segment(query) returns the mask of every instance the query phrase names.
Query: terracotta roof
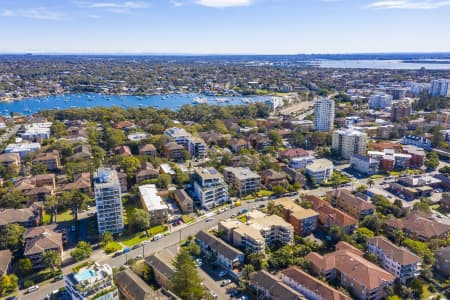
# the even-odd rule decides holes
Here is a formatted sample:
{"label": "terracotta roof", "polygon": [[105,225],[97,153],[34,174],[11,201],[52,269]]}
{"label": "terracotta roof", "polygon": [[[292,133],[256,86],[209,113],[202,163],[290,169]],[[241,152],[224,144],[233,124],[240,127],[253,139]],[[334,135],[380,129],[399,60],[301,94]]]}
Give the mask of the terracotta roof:
{"label": "terracotta roof", "polygon": [[313,207],[312,208],[319,213],[319,220],[322,224],[326,224],[329,218],[333,218],[333,224],[338,226],[345,227],[352,225],[357,225],[358,221],[351,216],[331,206],[331,204],[324,200],[319,197],[312,195],[306,195],[305,198],[308,201],[312,202]]}
{"label": "terracotta roof", "polygon": [[13,162],[20,161],[20,155],[17,153],[4,153],[0,155],[0,162]]}
{"label": "terracotta roof", "polygon": [[299,220],[316,216],[320,215],[314,210],[312,209],[306,209],[297,204],[290,198],[280,198],[273,201],[273,202],[275,206],[279,206],[279,205],[283,207],[283,209],[288,210],[292,216]]}
{"label": "terracotta roof", "polygon": [[117,146],[114,150],[116,154],[118,154],[128,156],[132,156],[132,154],[130,148],[127,146]]}
{"label": "terracotta roof", "polygon": [[24,255],[28,256],[45,252],[47,250],[53,250],[57,249],[58,251],[62,251],[62,234],[57,232],[53,231],[52,227],[48,226],[42,226],[36,227],[30,229],[25,233],[24,237],[26,241],[25,246]]}
{"label": "terracotta roof", "polygon": [[184,148],[183,146],[178,144],[175,142],[171,142],[167,143],[164,147],[169,151],[178,150],[183,150]]}
{"label": "terracotta roof", "polygon": [[379,236],[368,239],[368,243],[373,245],[383,250],[384,255],[398,262],[402,265],[407,265],[414,264],[418,263],[422,261],[422,259],[407,249],[403,247],[399,247],[391,242],[386,238],[382,236]]}
{"label": "terracotta roof", "polygon": [[384,222],[388,226],[401,230],[405,229],[419,236],[430,239],[436,237],[440,236],[446,233],[450,230],[450,225],[445,224],[438,222],[434,220],[428,215],[424,213],[418,211],[414,211],[403,219],[397,219],[393,218],[389,219]]}
{"label": "terracotta roof", "polygon": [[72,190],[87,189],[91,188],[91,183],[90,174],[86,172],[85,173],[77,174],[74,179],[74,182],[66,184],[63,188],[63,190]]}
{"label": "terracotta roof", "polygon": [[301,157],[309,156],[308,152],[301,148],[292,148],[294,149],[290,149],[279,152],[279,156],[288,158]]}
{"label": "terracotta roof", "polygon": [[364,286],[370,290],[381,286],[386,282],[392,282],[395,280],[395,276],[386,271],[355,253],[346,249],[342,249],[322,256],[314,252],[309,253],[305,258],[322,271],[335,269],[360,285]]}
{"label": "terracotta roof", "polygon": [[[329,285],[303,271],[299,267],[293,266],[281,272],[282,278],[286,277],[300,285],[304,288],[310,291],[315,294],[319,295],[322,299],[331,300],[351,300],[352,298],[335,289]],[[285,281],[285,283],[290,284]]]}
{"label": "terracotta roof", "polygon": [[25,208],[21,209],[8,209],[0,210],[0,226],[3,226],[14,223],[24,223],[32,221],[36,219],[36,216],[33,209],[29,208]]}
{"label": "terracotta roof", "polygon": [[38,154],[36,158],[33,159],[33,161],[42,161],[53,160],[57,160],[59,157],[59,151],[55,150],[52,152],[42,153]]}
{"label": "terracotta roof", "polygon": [[344,189],[340,189],[336,191],[331,191],[327,192],[327,195],[330,195],[342,201],[349,203],[353,206],[358,208],[358,209],[362,211],[363,210],[375,209],[375,205],[367,201],[352,194],[351,191]]}
{"label": "terracotta roof", "polygon": [[284,283],[279,279],[271,275],[265,270],[261,270],[251,276],[250,284],[258,288],[263,289],[270,295],[271,299],[295,300],[306,299],[303,295],[295,290]]}
{"label": "terracotta roof", "polygon": [[126,299],[133,300],[146,300],[163,299],[167,299],[162,294],[154,290],[144,281],[136,274],[130,269],[126,269],[114,275],[115,281],[121,292],[126,293]]}
{"label": "terracotta roof", "polygon": [[139,146],[139,153],[146,152],[155,152],[156,150],[155,146],[152,144],[147,144]]}

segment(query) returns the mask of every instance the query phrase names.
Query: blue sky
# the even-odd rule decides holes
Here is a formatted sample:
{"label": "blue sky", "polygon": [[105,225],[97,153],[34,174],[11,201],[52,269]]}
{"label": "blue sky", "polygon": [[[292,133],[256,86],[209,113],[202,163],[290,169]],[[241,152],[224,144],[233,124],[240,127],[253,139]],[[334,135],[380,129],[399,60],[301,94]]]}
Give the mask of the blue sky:
{"label": "blue sky", "polygon": [[112,53],[180,53],[203,54],[276,54],[314,53],[411,52],[450,52],[450,0],[100,0],[0,0],[0,52],[89,52]]}

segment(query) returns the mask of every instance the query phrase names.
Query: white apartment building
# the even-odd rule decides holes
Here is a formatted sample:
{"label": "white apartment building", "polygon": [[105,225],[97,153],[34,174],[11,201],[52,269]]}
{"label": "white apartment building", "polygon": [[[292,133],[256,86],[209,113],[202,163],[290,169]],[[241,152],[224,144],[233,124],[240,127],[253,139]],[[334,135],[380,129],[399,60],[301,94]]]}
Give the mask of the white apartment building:
{"label": "white apartment building", "polygon": [[208,209],[212,208],[217,205],[222,204],[228,201],[228,189],[227,185],[224,180],[223,176],[214,168],[210,167],[211,168],[205,168],[197,169],[192,176],[194,189],[194,200],[202,207]]}
{"label": "white apartment building", "polygon": [[80,269],[78,272],[65,275],[64,277],[66,286],[66,290],[72,300],[86,300],[90,299],[103,300],[119,300],[119,292],[113,281],[113,270],[108,264],[100,265],[96,262],[94,265]]}
{"label": "white apartment building", "polygon": [[51,133],[51,129],[52,123],[50,122],[47,122],[43,123],[33,123],[24,125],[25,131],[19,135],[25,140],[31,141],[42,140],[50,138]]}
{"label": "white apartment building", "polygon": [[315,158],[312,156],[307,156],[303,157],[295,157],[289,160],[289,167],[290,167],[294,169],[303,169],[308,165],[306,164],[312,163]]}
{"label": "white apartment building", "polygon": [[331,178],[334,169],[333,164],[330,160],[326,159],[316,159],[311,163],[306,166],[306,174],[310,176],[314,179],[316,183],[320,183],[323,181],[329,180]]}
{"label": "white apartment building", "polygon": [[97,212],[98,226],[99,233],[101,234],[106,231],[113,233],[121,232],[124,228],[121,188],[119,180],[116,171],[106,168],[100,168],[94,175],[94,188]]}
{"label": "white apartment building", "polygon": [[373,109],[380,108],[384,108],[392,106],[393,96],[388,94],[380,93],[381,94],[376,94],[371,96],[369,100],[369,108]]}
{"label": "white apartment building", "polygon": [[224,173],[225,181],[230,184],[231,183],[238,191],[241,196],[245,195],[259,191],[261,183],[261,177],[247,168],[237,167],[238,168],[230,167],[224,168]]}
{"label": "white apartment building", "polygon": [[450,80],[448,79],[437,79],[439,80],[434,80],[431,82],[429,94],[432,96],[450,97]]}
{"label": "white apartment building", "polygon": [[207,152],[207,146],[203,139],[196,137],[189,137],[187,143],[187,147],[188,151],[193,158],[203,158],[206,156]]}
{"label": "white apartment building", "polygon": [[269,245],[275,242],[278,242],[283,245],[292,243],[294,236],[294,230],[292,225],[276,215],[272,215],[268,216],[261,212],[256,210],[253,210],[247,214],[247,223],[243,223],[237,220],[233,219],[226,220],[219,223],[219,232],[222,232],[228,241],[235,246],[246,250],[250,252],[264,252],[266,245]]}
{"label": "white apartment building", "polygon": [[188,141],[192,136],[190,133],[185,130],[186,129],[175,127],[173,127],[166,130],[165,131],[165,135],[170,137],[174,139],[176,143],[185,147],[186,149],[188,146]]}
{"label": "white apartment building", "polygon": [[316,101],[314,109],[314,127],[316,131],[330,131],[334,128],[335,110],[335,103],[333,99],[323,98]]}
{"label": "white apartment building", "polygon": [[368,175],[372,175],[378,173],[379,170],[380,160],[368,156],[364,156],[359,154],[353,154],[355,155],[351,156],[350,162],[351,168],[360,173]]}
{"label": "white apartment building", "polygon": [[378,236],[369,239],[368,244],[368,252],[376,255],[379,259],[381,264],[384,269],[397,277],[403,284],[408,279],[418,276],[420,273],[422,259],[405,248],[395,245],[386,238],[382,236]]}
{"label": "white apartment building", "polygon": [[25,158],[29,153],[34,152],[36,153],[40,150],[41,146],[39,143],[13,143],[15,144],[10,144],[5,148],[4,152],[7,153],[17,153],[19,154],[21,159]]}
{"label": "white apartment building", "polygon": [[169,213],[169,207],[158,194],[157,187],[153,184],[149,184],[145,185],[139,186],[139,190],[141,205],[143,208],[149,212],[151,225],[163,224],[167,222]]}
{"label": "white apartment building", "polygon": [[355,154],[365,155],[367,148],[367,134],[356,130],[352,128],[346,129],[336,130],[333,132],[332,143],[332,149],[336,151],[341,157],[345,159],[349,159]]}

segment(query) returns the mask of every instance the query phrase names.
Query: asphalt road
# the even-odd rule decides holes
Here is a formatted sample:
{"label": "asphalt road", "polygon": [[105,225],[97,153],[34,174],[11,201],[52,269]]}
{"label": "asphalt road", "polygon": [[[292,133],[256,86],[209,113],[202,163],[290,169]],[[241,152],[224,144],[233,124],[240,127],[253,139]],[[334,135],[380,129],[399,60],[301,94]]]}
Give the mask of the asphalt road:
{"label": "asphalt road", "polygon": [[[235,207],[218,215],[213,215],[211,221],[207,222],[206,221],[207,216],[203,216],[203,218],[195,223],[174,228],[171,234],[164,237],[157,241],[154,241],[146,245],[142,248],[135,249],[126,254],[115,257],[106,254],[101,250],[94,252],[90,259],[91,260],[103,264],[107,263],[113,267],[117,268],[126,263],[128,259],[136,257],[138,255],[149,256],[154,253],[162,250],[168,247],[176,245],[182,240],[194,235],[199,231],[208,229],[217,225],[221,221],[229,218],[234,214],[245,208],[249,209],[252,207],[267,203],[267,201],[259,201],[257,202],[249,203],[239,207]],[[20,299],[39,300],[43,299],[51,292],[65,286],[64,280],[56,282],[52,282],[48,284],[41,286],[39,290],[29,294],[24,294],[24,289],[19,292]],[[62,269],[64,274],[69,274],[74,266],[72,265]]]}

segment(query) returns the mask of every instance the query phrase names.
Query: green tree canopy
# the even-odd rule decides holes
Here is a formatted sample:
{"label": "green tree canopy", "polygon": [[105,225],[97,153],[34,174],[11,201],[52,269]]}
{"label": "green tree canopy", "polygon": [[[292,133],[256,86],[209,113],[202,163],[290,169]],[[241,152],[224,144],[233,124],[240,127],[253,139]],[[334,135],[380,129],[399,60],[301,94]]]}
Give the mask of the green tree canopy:
{"label": "green tree canopy", "polygon": [[189,300],[202,299],[204,293],[200,278],[194,263],[191,257],[187,251],[184,248],[176,257],[174,263],[175,271],[171,280],[173,286],[173,290],[181,299],[185,300]]}

